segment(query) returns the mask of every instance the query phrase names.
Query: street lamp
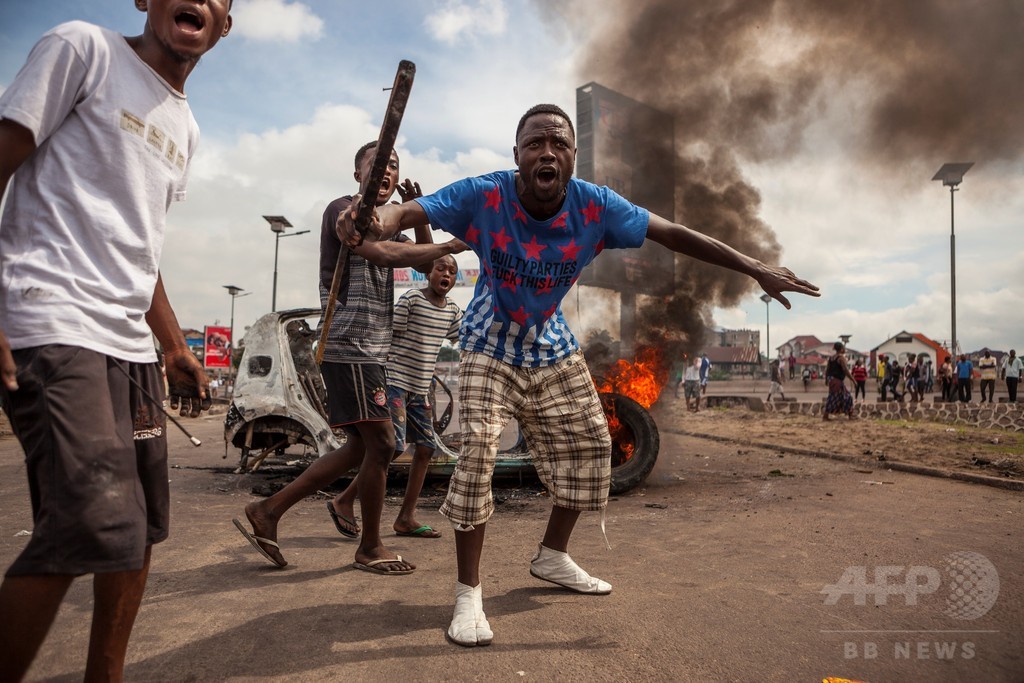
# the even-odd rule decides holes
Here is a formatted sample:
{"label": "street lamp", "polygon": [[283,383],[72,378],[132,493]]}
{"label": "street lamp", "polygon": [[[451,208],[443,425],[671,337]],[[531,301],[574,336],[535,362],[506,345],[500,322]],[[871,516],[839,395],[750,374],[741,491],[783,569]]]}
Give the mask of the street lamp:
{"label": "street lamp", "polygon": [[767,294],[763,294],[760,298],[766,305],[766,359],[769,364],[771,363],[770,352],[770,304],[772,297]]}
{"label": "street lamp", "polygon": [[956,295],[955,272],[955,241],[954,218],[954,194],[964,175],[974,164],[974,162],[963,162],[959,163],[947,163],[942,166],[932,179],[934,181],[940,181],[950,188],[951,210],[950,258],[951,266],[951,336],[950,350],[951,356],[955,358],[957,345],[956,332]]}
{"label": "street lamp", "polygon": [[272,312],[276,310],[276,296],[278,276],[278,263],[279,239],[283,236],[294,236],[304,234],[310,232],[309,230],[304,230],[288,234],[284,234],[287,228],[294,227],[284,216],[270,216],[264,215],[263,218],[269,222],[271,230],[275,233],[275,252],[272,297]]}
{"label": "street lamp", "polygon": [[224,285],[223,287],[227,289],[231,297],[230,337],[229,356],[229,371],[228,376],[233,388],[234,370],[233,358],[235,349],[235,341],[233,333],[234,319],[235,299],[241,296],[247,296],[253,292],[240,293],[246,290],[233,285]]}

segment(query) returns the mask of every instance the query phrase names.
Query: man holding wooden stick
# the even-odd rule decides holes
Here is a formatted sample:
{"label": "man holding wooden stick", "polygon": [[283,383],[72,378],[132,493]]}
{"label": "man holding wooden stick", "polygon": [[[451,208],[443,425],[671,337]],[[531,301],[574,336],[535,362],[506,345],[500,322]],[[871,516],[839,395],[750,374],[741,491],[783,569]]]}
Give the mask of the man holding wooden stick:
{"label": "man holding wooden stick", "polygon": [[[392,268],[413,266],[426,273],[436,258],[464,251],[468,246],[456,239],[433,245],[427,223],[415,227],[417,243],[398,233],[383,241],[365,241],[343,255],[343,267],[336,309],[330,321],[321,369],[327,388],[330,424],[345,428],[347,438],[344,446],[319,458],[289,485],[267,499],[250,503],[245,510],[252,534],[236,519],[235,525],[267,560],[282,568],[287,564],[277,543],[277,525],[284,513],[300,500],[330,484],[354,468],[360,467],[356,482],[363,520],[360,544],[355,553],[355,568],[379,574],[410,574],[416,566],[385,548],[380,536],[380,522],[386,487],[386,473],[395,450],[395,434],[386,398],[385,364],[391,339],[394,294]],[[335,226],[339,216],[347,211],[357,197],[346,196],[333,201],[325,211],[322,225],[320,283],[322,309],[327,312],[332,280],[342,247]],[[397,189],[404,202],[421,196],[418,185],[407,179],[400,185],[398,155],[392,152],[375,204],[385,205]],[[355,538],[360,532],[354,522],[354,489],[327,503],[332,518],[341,534]],[[378,142],[369,142],[356,153],[354,178],[365,192]]]}

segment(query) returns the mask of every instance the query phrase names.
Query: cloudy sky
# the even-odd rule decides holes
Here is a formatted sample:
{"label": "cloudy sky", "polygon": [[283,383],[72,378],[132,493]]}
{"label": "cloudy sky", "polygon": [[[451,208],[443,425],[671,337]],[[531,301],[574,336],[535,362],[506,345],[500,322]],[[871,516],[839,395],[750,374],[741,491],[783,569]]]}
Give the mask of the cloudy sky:
{"label": "cloudy sky", "polygon": [[[844,3],[859,12],[854,21],[797,0],[751,0],[738,17],[727,3],[620,2],[616,0],[404,0],[363,3],[335,0],[234,0],[234,30],[196,68],[185,87],[203,135],[186,202],[172,207],[162,269],[172,303],[183,327],[229,323],[231,299],[222,285],[233,284],[252,293],[235,301],[236,334],[271,308],[275,239],[262,214],[281,214],[309,234],[280,239],[278,309],[315,305],[319,218],[330,199],[353,192],[352,155],[363,142],[375,139],[399,59],[415,61],[418,72],[398,144],[403,173],[430,191],[461,177],[511,167],[515,125],[525,108],[541,101],[555,102],[574,115],[576,87],[595,80],[679,115],[675,139],[689,160],[725,154],[742,184],[756,190],[753,217],[771,230],[782,249],[780,261],[822,288],[821,299],[795,298],[792,311],[771,304],[772,347],[797,334],[813,334],[826,341],[851,333],[851,346],[865,351],[904,329],[945,341],[950,335],[950,191],[930,179],[945,161],[975,161],[956,196],[957,332],[963,349],[1024,347],[1024,164],[1022,160],[1020,67],[1022,14],[1006,2],[1010,17],[983,11],[968,21],[941,0],[899,3]],[[83,19],[135,36],[145,21],[131,0],[48,0],[0,5],[0,89],[9,85],[38,35],[64,20]],[[718,326],[764,329],[766,308],[753,288],[733,305],[712,309]],[[903,7],[929,8],[926,22],[903,16],[916,32],[892,55],[872,46],[898,25]],[[992,88],[961,92],[956,72],[973,84],[989,73]],[[970,63],[927,53],[936,44]],[[899,125],[879,126],[882,111]],[[988,64],[985,53],[1004,55]]]}

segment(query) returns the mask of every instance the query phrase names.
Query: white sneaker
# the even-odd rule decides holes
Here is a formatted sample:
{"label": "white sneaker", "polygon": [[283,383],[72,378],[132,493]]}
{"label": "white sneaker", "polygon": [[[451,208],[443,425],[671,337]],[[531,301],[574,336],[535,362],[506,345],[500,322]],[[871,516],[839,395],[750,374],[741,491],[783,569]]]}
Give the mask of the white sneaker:
{"label": "white sneaker", "polygon": [[612,588],[611,584],[591,576],[576,564],[567,553],[553,550],[539,543],[539,549],[531,563],[530,574],[536,578],[550,582],[580,593],[602,595],[611,593]]}
{"label": "white sneaker", "polygon": [[456,582],[456,602],[452,621],[447,631],[447,636],[450,641],[463,647],[485,646],[491,644],[493,635],[482,608],[482,585],[472,587]]}

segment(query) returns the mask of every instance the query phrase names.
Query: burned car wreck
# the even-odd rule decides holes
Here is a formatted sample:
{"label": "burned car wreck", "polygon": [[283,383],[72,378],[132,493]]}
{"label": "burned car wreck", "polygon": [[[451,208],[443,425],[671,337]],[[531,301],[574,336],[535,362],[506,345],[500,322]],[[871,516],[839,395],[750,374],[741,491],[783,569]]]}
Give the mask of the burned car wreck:
{"label": "burned car wreck", "polygon": [[[331,430],[326,410],[326,389],[314,357],[313,346],[316,334],[310,323],[319,319],[320,310],[307,308],[274,312],[262,316],[246,333],[245,344],[224,426],[225,458],[230,445],[240,450],[237,472],[253,471],[271,455],[282,454],[290,447],[301,446],[306,455],[318,457],[344,444],[345,434]],[[613,440],[611,493],[616,494],[630,490],[644,481],[656,462],[660,444],[658,429],[649,412],[633,399],[619,393],[599,391]],[[432,402],[438,447],[428,469],[428,476],[449,476],[457,463],[461,435],[457,430],[457,402],[456,395],[440,377],[435,377]],[[530,453],[524,439],[513,424],[509,431],[508,446],[499,451],[494,477],[519,476],[533,472]],[[398,472],[409,467],[399,459],[390,466]]]}

